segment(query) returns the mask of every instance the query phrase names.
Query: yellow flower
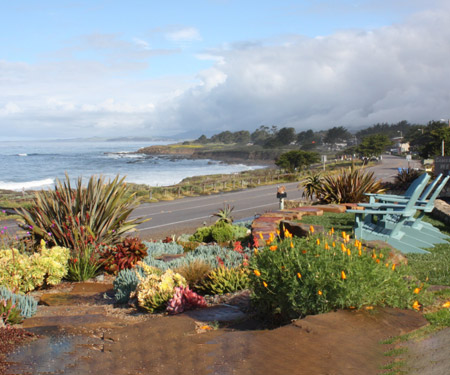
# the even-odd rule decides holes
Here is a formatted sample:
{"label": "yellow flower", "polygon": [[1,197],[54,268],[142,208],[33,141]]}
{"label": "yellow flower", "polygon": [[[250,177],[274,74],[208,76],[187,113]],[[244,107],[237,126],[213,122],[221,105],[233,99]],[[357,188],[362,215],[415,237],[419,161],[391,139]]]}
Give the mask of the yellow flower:
{"label": "yellow flower", "polygon": [[266,289],[268,285],[264,280],[263,283],[264,287],[266,287]]}
{"label": "yellow flower", "polygon": [[343,252],[347,252],[345,251],[347,250],[344,243],[341,243],[341,249]]}
{"label": "yellow flower", "polygon": [[258,248],[254,248],[254,254],[257,255],[258,253]]}
{"label": "yellow flower", "polygon": [[256,270],[253,271],[256,276],[259,277],[261,275],[260,271]]}
{"label": "yellow flower", "polygon": [[334,231],[335,233],[333,226],[331,229],[331,233],[334,234]]}
{"label": "yellow flower", "polygon": [[262,232],[259,232],[259,235],[260,239],[264,239],[263,236]]}
{"label": "yellow flower", "polygon": [[313,234],[314,232],[314,228],[311,224],[310,227],[311,228],[309,228],[311,233]]}
{"label": "yellow flower", "polygon": [[360,248],[359,247],[358,254],[360,257],[362,254],[362,252]]}
{"label": "yellow flower", "polygon": [[347,249],[347,255],[350,256],[351,256],[351,250],[349,249]]}
{"label": "yellow flower", "polygon": [[284,235],[286,238],[292,238],[292,234],[286,229],[285,228]]}
{"label": "yellow flower", "polygon": [[450,308],[450,301],[445,302],[442,306],[442,307],[446,308]]}
{"label": "yellow flower", "polygon": [[298,278],[302,278],[302,277],[301,273],[297,273]]}
{"label": "yellow flower", "polygon": [[417,300],[415,301],[414,302],[412,306],[413,308],[414,309],[418,311],[420,310],[420,305],[418,301]]}
{"label": "yellow flower", "polygon": [[269,235],[270,241],[273,242],[275,238],[274,234],[271,232]]}
{"label": "yellow flower", "polygon": [[318,290],[318,295],[322,295],[323,294],[321,290]]}
{"label": "yellow flower", "polygon": [[373,306],[366,306],[365,309],[368,310],[373,310]]}
{"label": "yellow flower", "polygon": [[379,258],[383,258],[384,256],[381,252],[379,255]]}
{"label": "yellow flower", "polygon": [[320,239],[317,239],[316,242],[317,245],[320,245]]}
{"label": "yellow flower", "polygon": [[344,231],[340,234],[342,234],[342,237],[345,241],[346,237],[346,232]]}
{"label": "yellow flower", "polygon": [[380,263],[380,259],[376,259],[376,262],[377,264]]}
{"label": "yellow flower", "polygon": [[341,271],[341,279],[344,280],[347,278],[345,272],[343,271]]}
{"label": "yellow flower", "polygon": [[336,245],[334,241],[332,243],[332,247],[336,247]]}
{"label": "yellow flower", "polygon": [[396,266],[395,262],[392,266],[392,271],[394,271],[396,267]]}
{"label": "yellow flower", "polygon": [[272,251],[276,251],[277,250],[277,246],[275,245],[272,246],[271,245],[269,249]]}
{"label": "yellow flower", "polygon": [[413,292],[416,294],[419,294],[421,290],[421,288],[417,288],[419,287],[415,288]]}
{"label": "yellow flower", "polygon": [[329,250],[330,248],[328,244],[329,243],[325,243],[324,248],[326,249],[324,250]]}
{"label": "yellow flower", "polygon": [[278,236],[280,236],[280,232],[277,228],[276,232]]}
{"label": "yellow flower", "polygon": [[292,241],[290,243],[290,247],[293,248],[294,248],[294,245]]}

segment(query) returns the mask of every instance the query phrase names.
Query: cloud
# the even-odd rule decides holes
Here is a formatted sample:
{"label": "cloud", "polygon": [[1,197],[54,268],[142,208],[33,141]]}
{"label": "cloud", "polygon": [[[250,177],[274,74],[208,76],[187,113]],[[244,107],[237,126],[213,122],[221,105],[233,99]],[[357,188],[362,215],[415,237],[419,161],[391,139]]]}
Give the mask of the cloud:
{"label": "cloud", "polygon": [[176,28],[172,30],[165,33],[166,38],[171,41],[178,42],[187,42],[198,41],[202,40],[201,36],[199,32],[196,28],[192,27],[183,27],[179,28]]}
{"label": "cloud", "polygon": [[395,122],[403,120],[425,123],[431,119],[449,117],[450,88],[450,51],[446,46],[450,45],[449,11],[421,12],[403,23],[370,31],[342,31],[326,37],[310,38],[289,36],[289,43],[272,45],[242,43],[205,53],[208,58],[217,61],[213,69],[206,70],[197,76],[200,84],[176,98],[171,107],[155,112],[161,118],[174,118],[172,125],[181,129],[196,128],[199,133],[212,129],[219,130],[255,129],[262,124],[275,124],[279,126],[292,126],[298,129],[325,129],[335,126],[344,126],[354,129],[380,122]]}
{"label": "cloud", "polygon": [[[348,30],[312,39],[299,35],[278,36],[266,41],[244,41],[197,52],[195,58],[211,61],[211,67],[192,75],[150,78],[142,74],[151,62],[151,58],[159,54],[176,54],[177,50],[153,50],[145,40],[138,38],[128,40],[117,34],[92,34],[78,39],[68,46],[63,57],[35,63],[0,61],[0,126],[3,136],[35,134],[46,138],[113,134],[172,135],[189,131],[197,135],[225,130],[253,130],[263,124],[294,127],[298,131],[311,128],[318,130],[340,125],[353,129],[379,122],[397,122],[403,120],[425,123],[430,120],[450,117],[450,48],[450,12],[447,5],[433,11],[420,12],[401,23],[372,30]],[[194,31],[177,34],[179,41],[198,34]]]}

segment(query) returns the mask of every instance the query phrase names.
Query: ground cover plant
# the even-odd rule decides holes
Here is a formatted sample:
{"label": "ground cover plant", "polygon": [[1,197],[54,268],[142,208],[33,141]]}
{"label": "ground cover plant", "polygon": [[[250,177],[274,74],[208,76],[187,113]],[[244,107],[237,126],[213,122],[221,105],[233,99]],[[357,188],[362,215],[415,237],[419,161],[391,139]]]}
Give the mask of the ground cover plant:
{"label": "ground cover plant", "polygon": [[420,282],[410,276],[410,272],[408,266],[391,263],[387,250],[367,251],[359,241],[350,242],[348,234],[344,234],[340,243],[330,234],[315,235],[311,233],[307,238],[293,238],[286,232],[284,240],[272,236],[265,246],[255,250],[255,254],[250,260],[250,284],[253,291],[253,302],[260,315],[270,316],[274,321],[285,322],[307,315],[322,313],[336,309],[351,308],[373,308],[373,306],[387,306],[403,308],[419,308],[423,294],[414,293]]}
{"label": "ground cover plant", "polygon": [[[450,242],[447,244],[438,244],[431,248],[427,249],[431,254],[408,254],[407,257],[413,275],[424,280],[428,280],[429,283],[435,285],[441,285],[450,286]],[[429,215],[425,215],[423,221],[430,223],[444,233],[450,236],[450,228],[439,221],[431,218]]]}

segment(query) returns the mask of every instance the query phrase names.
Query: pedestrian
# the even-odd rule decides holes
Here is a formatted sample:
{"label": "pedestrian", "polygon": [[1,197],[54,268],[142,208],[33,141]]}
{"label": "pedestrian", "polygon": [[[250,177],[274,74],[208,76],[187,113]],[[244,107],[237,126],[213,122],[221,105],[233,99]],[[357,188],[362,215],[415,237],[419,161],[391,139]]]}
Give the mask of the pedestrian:
{"label": "pedestrian", "polygon": [[284,185],[282,186],[277,187],[277,197],[279,200],[279,206],[280,210],[283,210],[284,208],[284,199],[287,197],[286,188]]}

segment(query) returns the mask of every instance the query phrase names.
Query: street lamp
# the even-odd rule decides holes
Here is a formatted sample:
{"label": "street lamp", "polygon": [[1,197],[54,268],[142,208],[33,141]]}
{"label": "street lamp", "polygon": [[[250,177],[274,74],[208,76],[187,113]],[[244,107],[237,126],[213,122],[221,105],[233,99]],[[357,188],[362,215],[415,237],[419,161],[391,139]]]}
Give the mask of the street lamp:
{"label": "street lamp", "polygon": [[[441,154],[443,156],[445,156],[445,143],[444,139],[442,139],[442,143]],[[439,121],[444,122],[448,122],[448,125],[450,129],[450,119],[446,120],[447,119],[442,119]]]}

